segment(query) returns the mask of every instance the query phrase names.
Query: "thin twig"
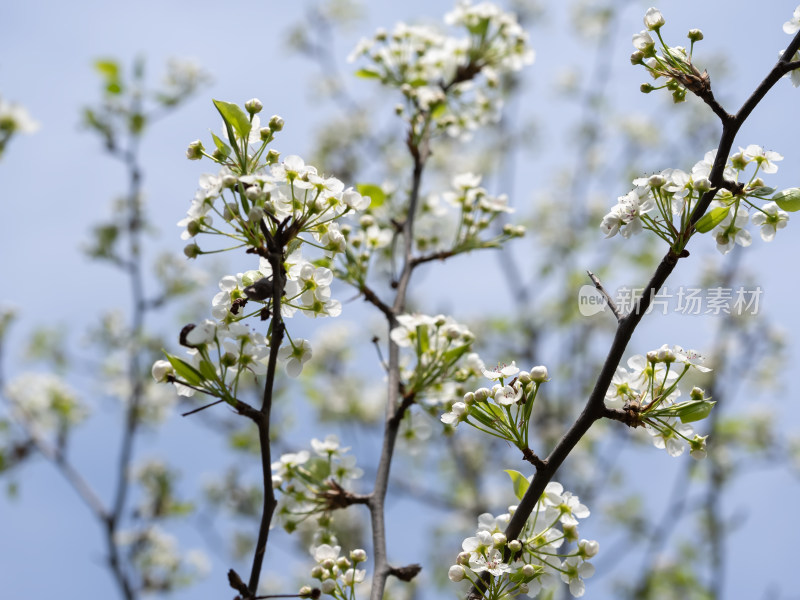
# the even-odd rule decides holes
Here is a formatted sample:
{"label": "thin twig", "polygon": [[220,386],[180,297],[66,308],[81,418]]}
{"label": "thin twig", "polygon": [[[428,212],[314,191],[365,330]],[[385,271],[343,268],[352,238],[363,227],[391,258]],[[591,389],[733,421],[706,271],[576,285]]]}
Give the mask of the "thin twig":
{"label": "thin twig", "polygon": [[[371,499],[369,504],[373,537],[374,571],[370,600],[382,600],[387,578],[393,573],[387,557],[385,522],[385,499],[388,487],[392,458],[402,416],[408,405],[405,400],[398,406],[400,398],[400,360],[399,347],[389,338],[388,391],[383,444]],[[420,191],[422,175],[429,153],[427,135],[415,142],[411,129],[408,136],[408,147],[414,161],[412,184],[409,199],[408,211],[402,230],[404,244],[403,255],[404,265],[397,283],[395,300],[390,313],[386,313],[389,332],[397,324],[394,315],[402,313],[405,307],[407,290],[412,272],[412,254],[415,217]]]}
{"label": "thin twig", "polygon": [[588,275],[595,287],[604,297],[609,308],[612,312],[618,322],[622,319],[622,317],[616,305],[611,297],[606,291],[598,277],[590,271],[586,271]]}

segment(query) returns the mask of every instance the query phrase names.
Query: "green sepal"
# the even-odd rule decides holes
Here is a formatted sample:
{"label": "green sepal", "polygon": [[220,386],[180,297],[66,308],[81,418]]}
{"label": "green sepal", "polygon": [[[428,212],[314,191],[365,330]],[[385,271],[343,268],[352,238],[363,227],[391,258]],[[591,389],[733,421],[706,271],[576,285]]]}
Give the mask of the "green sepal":
{"label": "green sepal", "polygon": [[710,231],[720,223],[723,221],[730,211],[730,207],[717,207],[708,212],[700,219],[699,219],[695,225],[695,229],[700,233],[705,233]]}
{"label": "green sepal", "polygon": [[772,200],[777,204],[779,208],[788,212],[795,212],[800,210],[800,188],[795,187],[786,189],[779,192],[772,197]]}
{"label": "green sepal", "polygon": [[249,119],[245,112],[236,104],[226,102],[217,100],[213,100],[213,102],[223,118],[226,124],[234,129],[238,135],[238,138],[247,141],[252,127]]}
{"label": "green sepal", "polygon": [[515,470],[505,470],[511,479],[516,497],[520,500],[522,500],[529,487],[530,483],[523,474]]}

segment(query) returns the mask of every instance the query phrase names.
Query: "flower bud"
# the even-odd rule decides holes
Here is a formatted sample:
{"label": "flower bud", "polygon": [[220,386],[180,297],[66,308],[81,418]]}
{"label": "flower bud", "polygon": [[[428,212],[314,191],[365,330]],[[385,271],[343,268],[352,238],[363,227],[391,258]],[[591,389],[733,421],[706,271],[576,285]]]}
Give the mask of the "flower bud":
{"label": "flower bud", "polygon": [[492,535],[493,542],[496,549],[505,545],[507,541],[507,537],[502,532],[497,532]]}
{"label": "flower bud", "polygon": [[457,555],[457,558],[456,562],[460,565],[468,565],[470,560],[470,552],[461,552]]}
{"label": "flower bud", "polygon": [[525,564],[520,570],[523,576],[527,578],[531,578],[535,576],[536,570],[534,566],[530,564]]}
{"label": "flower bud", "polygon": [[492,395],[492,393],[489,389],[485,388],[480,388],[474,392],[475,401],[480,402],[487,401],[488,397]]}
{"label": "flower bud", "polygon": [[158,360],[153,364],[151,372],[155,381],[160,383],[168,381],[168,376],[174,372],[174,370],[170,362],[166,360]]}
{"label": "flower bud", "polygon": [[518,539],[514,539],[514,540],[509,541],[507,545],[510,551],[514,552],[515,553],[521,551],[522,547],[522,543]]}
{"label": "flower bud", "polygon": [[335,580],[331,579],[327,579],[321,583],[321,589],[324,594],[331,594],[335,591],[336,587]]}
{"label": "flower bud", "polygon": [[274,164],[278,162],[279,161],[280,153],[272,149],[270,150],[269,150],[267,154],[266,159],[267,164]]}
{"label": "flower bud", "polygon": [[643,83],[640,87],[640,91],[643,93],[648,94],[652,92],[655,89],[651,84],[647,83]]}
{"label": "flower bud", "polygon": [[702,31],[699,29],[692,29],[688,31],[687,37],[693,42],[701,41],[704,37]]}
{"label": "flower bud", "polygon": [[704,398],[704,394],[705,394],[704,390],[696,386],[694,387],[693,387],[690,393],[690,398],[693,400],[703,400]]}
{"label": "flower bud", "polygon": [[350,568],[351,564],[350,560],[346,557],[339,557],[336,562],[336,564],[340,569],[345,570]]}
{"label": "flower bud", "polygon": [[530,373],[531,378],[534,382],[539,383],[545,383],[548,379],[548,372],[545,366],[541,365],[533,368]]}
{"label": "flower bud", "polygon": [[186,246],[183,251],[185,256],[190,259],[194,259],[194,258],[203,253],[199,247],[195,242]]}
{"label": "flower bud", "polygon": [[632,65],[637,65],[645,63],[644,62],[645,55],[641,50],[637,50],[630,55],[630,61]]}
{"label": "flower bud", "polygon": [[659,188],[663,186],[666,182],[666,180],[663,176],[659,175],[653,175],[648,178],[648,185],[652,188]]}
{"label": "flower bud", "polygon": [[186,151],[186,157],[190,160],[198,160],[202,158],[204,149],[201,140],[194,140],[188,147]]}
{"label": "flower bud", "polygon": [[321,563],[320,563],[323,568],[329,570],[329,571],[334,568],[335,565],[336,567],[336,562],[331,558],[327,558]]}
{"label": "flower bud", "polygon": [[256,98],[252,98],[245,103],[245,108],[250,115],[258,114],[263,109],[263,105],[260,100]]}
{"label": "flower bud", "polygon": [[367,560],[367,555],[364,549],[356,549],[350,552],[350,556],[351,560],[355,563],[363,562]]}
{"label": "flower bud", "polygon": [[323,573],[323,568],[319,565],[315,565],[311,570],[310,574],[312,578],[319,579],[322,577]]}
{"label": "flower bud", "polygon": [[284,121],[281,117],[277,115],[273,115],[270,120],[268,124],[270,130],[275,131],[281,131],[284,126]]}
{"label": "flower bud", "polygon": [[578,551],[580,555],[586,559],[589,559],[593,557],[598,554],[599,548],[599,542],[592,540],[581,540],[579,544]]}
{"label": "flower bud", "polygon": [[700,178],[693,182],[694,189],[701,193],[704,193],[710,190],[712,186],[710,180],[706,178]]}
{"label": "flower bud", "polygon": [[248,214],[248,220],[252,223],[257,223],[264,219],[264,211],[260,206],[255,206],[251,208]]}
{"label": "flower bud", "polygon": [[645,27],[649,30],[655,31],[665,24],[665,20],[663,16],[659,10],[652,7],[648,9],[644,18],[644,23]]}
{"label": "flower bud", "polygon": [[453,582],[460,582],[465,578],[466,574],[463,566],[459,565],[454,565],[449,568],[448,574],[448,578]]}

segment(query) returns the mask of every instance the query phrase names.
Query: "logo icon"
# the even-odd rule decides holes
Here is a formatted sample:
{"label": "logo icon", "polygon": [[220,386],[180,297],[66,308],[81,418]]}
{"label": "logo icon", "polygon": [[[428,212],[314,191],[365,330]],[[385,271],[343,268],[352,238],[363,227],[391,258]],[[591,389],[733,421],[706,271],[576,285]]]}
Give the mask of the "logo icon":
{"label": "logo icon", "polygon": [[586,284],[579,289],[578,296],[578,308],[581,315],[588,317],[606,310],[607,306],[605,299],[599,291],[594,286]]}

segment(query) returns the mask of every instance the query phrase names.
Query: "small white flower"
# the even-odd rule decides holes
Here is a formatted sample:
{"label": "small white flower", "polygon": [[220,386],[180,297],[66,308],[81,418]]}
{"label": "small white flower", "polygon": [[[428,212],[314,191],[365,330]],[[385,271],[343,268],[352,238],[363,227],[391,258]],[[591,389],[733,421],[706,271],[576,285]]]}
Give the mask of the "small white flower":
{"label": "small white flower", "polygon": [[762,207],[760,211],[756,211],[753,215],[751,220],[753,225],[761,227],[761,236],[764,241],[768,242],[773,240],[776,234],[777,230],[785,227],[789,219],[788,214],[779,208],[777,204],[773,202],[769,202]]}
{"label": "small white flower", "polygon": [[648,9],[644,18],[644,23],[648,30],[657,30],[665,24],[665,20],[663,16],[659,10],[653,7]]}
{"label": "small white flower", "polygon": [[783,24],[783,30],[786,34],[793,35],[800,29],[800,5],[794,11],[793,16],[791,19]]}

